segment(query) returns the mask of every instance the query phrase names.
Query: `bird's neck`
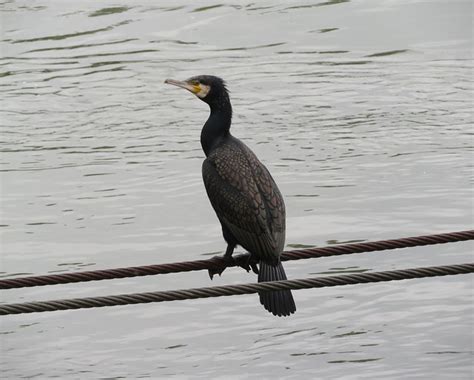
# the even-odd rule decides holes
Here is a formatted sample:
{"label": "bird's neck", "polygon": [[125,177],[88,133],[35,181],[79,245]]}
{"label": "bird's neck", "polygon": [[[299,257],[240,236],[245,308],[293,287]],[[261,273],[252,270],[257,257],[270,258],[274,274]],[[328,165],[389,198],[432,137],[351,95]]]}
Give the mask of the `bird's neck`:
{"label": "bird's neck", "polygon": [[209,103],[211,113],[201,132],[201,146],[207,157],[215,147],[224,139],[230,135],[229,130],[230,130],[232,115],[232,108],[228,97],[225,97],[214,103]]}

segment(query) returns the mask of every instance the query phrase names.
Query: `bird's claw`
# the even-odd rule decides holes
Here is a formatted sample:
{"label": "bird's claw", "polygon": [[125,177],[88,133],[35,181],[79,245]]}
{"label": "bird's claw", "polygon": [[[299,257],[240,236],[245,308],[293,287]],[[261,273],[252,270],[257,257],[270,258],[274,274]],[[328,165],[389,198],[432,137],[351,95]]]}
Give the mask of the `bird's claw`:
{"label": "bird's claw", "polygon": [[254,261],[253,260],[250,264],[251,267],[253,272],[258,275],[259,274],[259,270],[257,264],[258,263]]}
{"label": "bird's claw", "polygon": [[[214,276],[217,274],[220,276],[224,271],[228,265],[228,264],[232,264],[234,263],[234,259],[232,257],[228,257],[224,255],[225,256],[216,256],[212,258],[215,259],[219,260],[219,263],[222,263],[221,267],[213,268],[209,268],[208,271],[209,276],[212,281]],[[227,263],[227,265],[221,261],[222,260]]]}
{"label": "bird's claw", "polygon": [[[258,263],[258,259],[254,255],[250,254],[242,254],[244,255],[239,255],[234,258],[234,257],[223,255],[225,256],[216,256],[212,259],[216,259],[219,265],[214,268],[208,269],[208,273],[211,281],[216,274],[220,276],[228,266],[239,266],[248,272],[252,270],[255,274],[259,275]],[[221,261],[224,260],[224,262]]]}
{"label": "bird's claw", "polygon": [[251,269],[255,274],[259,273],[257,265],[258,261],[252,254],[244,254],[246,255],[241,255],[235,258],[235,260],[238,266],[242,267],[244,269],[249,273]]}
{"label": "bird's claw", "polygon": [[224,268],[220,270],[212,268],[213,269],[208,269],[208,273],[211,280],[213,280],[214,275],[219,274],[217,275],[221,276],[222,272],[226,269]]}

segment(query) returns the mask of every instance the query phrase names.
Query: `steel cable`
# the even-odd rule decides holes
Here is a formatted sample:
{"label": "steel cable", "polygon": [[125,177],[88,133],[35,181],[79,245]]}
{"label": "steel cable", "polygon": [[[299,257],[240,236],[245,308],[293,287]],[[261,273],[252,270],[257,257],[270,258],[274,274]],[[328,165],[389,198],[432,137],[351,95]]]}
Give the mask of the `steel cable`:
{"label": "steel cable", "polygon": [[474,263],[455,265],[417,268],[367,273],[280,281],[211,287],[165,291],[97,297],[56,300],[50,301],[0,305],[0,315],[16,314],[88,308],[160,302],[226,296],[250,294],[265,291],[282,290],[289,289],[293,290],[358,284],[430,277],[474,273]]}
{"label": "steel cable", "polygon": [[[203,270],[216,270],[244,264],[247,260],[248,254],[236,255],[234,262],[229,262],[219,257],[203,260],[131,267],[48,275],[23,277],[0,280],[0,289],[8,289],[39,286],[72,283],[153,275]],[[296,260],[341,255],[412,247],[463,241],[474,239],[474,230],[420,236],[363,243],[347,244],[317,248],[302,249],[282,252],[281,261]]]}

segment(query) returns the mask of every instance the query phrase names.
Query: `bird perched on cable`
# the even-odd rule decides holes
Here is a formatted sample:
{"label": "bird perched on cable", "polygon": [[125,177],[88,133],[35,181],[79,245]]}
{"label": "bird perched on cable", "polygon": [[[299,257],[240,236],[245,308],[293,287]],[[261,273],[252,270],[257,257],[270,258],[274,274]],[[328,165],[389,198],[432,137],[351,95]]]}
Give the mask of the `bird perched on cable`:
{"label": "bird perched on cable", "polygon": [[[286,275],[280,260],[285,241],[285,207],[282,195],[268,170],[245,144],[230,134],[232,110],[229,94],[224,81],[220,78],[208,75],[193,77],[184,81],[168,79],[165,82],[188,90],[210,106],[210,115],[201,132],[201,144],[206,157],[201,168],[207,194],[221,224],[224,238],[227,243],[227,248],[224,256],[225,260],[233,260],[232,255],[236,246],[240,245],[248,251],[253,259],[259,262],[258,270],[252,265],[258,276],[258,282],[285,280]],[[260,301],[265,309],[278,316],[288,316],[297,310],[290,290],[259,292]],[[210,270],[211,279],[213,274]]]}

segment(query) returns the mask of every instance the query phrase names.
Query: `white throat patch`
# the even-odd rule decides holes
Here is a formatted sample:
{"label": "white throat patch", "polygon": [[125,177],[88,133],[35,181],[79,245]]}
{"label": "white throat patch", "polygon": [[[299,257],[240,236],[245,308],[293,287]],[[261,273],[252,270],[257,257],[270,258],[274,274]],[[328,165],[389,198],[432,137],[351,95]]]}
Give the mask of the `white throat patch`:
{"label": "white throat patch", "polygon": [[210,86],[204,85],[205,84],[200,84],[200,91],[196,93],[196,97],[197,96],[202,99],[206,97],[208,94],[210,90]]}

